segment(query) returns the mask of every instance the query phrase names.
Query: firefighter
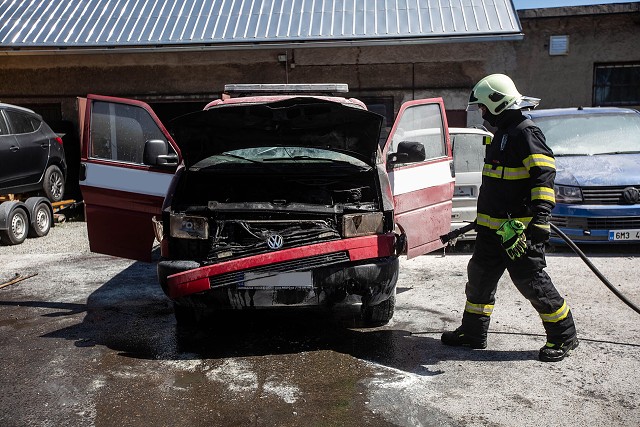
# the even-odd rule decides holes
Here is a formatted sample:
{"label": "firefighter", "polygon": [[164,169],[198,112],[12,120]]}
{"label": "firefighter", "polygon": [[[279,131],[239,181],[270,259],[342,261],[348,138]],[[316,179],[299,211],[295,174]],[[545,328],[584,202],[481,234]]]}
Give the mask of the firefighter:
{"label": "firefighter", "polygon": [[506,269],[517,288],[539,314],[546,332],[547,342],[539,351],[539,360],[547,362],[561,360],[579,344],[571,311],[545,271],[545,246],[550,234],[549,217],[555,202],[554,190],[555,162],[552,151],[546,144],[544,135],[536,125],[522,114],[521,109],[537,107],[539,99],[527,97],[520,94],[511,78],[502,74],[492,74],[480,80],[472,90],[467,111],[480,110],[484,119],[497,130],[492,141],[486,148],[481,187],[478,200],[476,224],[477,236],[474,251],[467,268],[468,278],[465,291],[467,300],[462,319],[462,325],[454,331],[445,331],[440,339],[444,345],[486,349],[490,317],[493,311],[498,281]]}

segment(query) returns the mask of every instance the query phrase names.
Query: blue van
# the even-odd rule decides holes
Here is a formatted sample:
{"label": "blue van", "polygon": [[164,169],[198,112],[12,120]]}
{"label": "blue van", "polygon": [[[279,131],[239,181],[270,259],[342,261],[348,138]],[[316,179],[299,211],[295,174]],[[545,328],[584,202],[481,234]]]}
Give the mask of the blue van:
{"label": "blue van", "polygon": [[[576,243],[640,243],[640,112],[625,108],[581,107],[530,111],[526,113],[540,128],[546,136],[547,143],[555,154],[557,174],[555,184],[556,206],[552,212],[551,222]],[[550,243],[561,243],[565,242],[556,234],[552,233]]]}

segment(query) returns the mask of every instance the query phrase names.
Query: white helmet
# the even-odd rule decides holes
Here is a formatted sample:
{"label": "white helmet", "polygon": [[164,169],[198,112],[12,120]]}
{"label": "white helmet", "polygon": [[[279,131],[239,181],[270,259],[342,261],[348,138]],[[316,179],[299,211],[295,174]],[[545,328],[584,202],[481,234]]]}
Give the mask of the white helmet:
{"label": "white helmet", "polygon": [[513,81],[507,76],[503,74],[492,74],[480,80],[474,87],[471,93],[468,104],[467,111],[473,111],[478,109],[480,104],[484,105],[491,114],[498,115],[508,109],[535,108],[539,103],[540,99],[523,96],[518,91]]}

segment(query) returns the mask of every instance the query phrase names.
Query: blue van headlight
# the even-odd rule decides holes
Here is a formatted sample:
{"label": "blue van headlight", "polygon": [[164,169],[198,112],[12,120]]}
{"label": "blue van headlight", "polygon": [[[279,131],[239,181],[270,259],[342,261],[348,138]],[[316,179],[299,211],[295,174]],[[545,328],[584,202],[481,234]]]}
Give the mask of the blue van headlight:
{"label": "blue van headlight", "polygon": [[583,198],[581,190],[579,187],[566,186],[560,185],[555,185],[555,196],[556,202],[565,203],[583,203]]}

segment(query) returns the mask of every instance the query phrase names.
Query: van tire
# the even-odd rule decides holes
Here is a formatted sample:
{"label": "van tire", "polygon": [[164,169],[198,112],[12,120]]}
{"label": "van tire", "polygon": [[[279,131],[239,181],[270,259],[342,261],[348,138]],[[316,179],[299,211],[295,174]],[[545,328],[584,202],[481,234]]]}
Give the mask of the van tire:
{"label": "van tire", "polygon": [[387,300],[375,305],[369,305],[363,304],[362,309],[362,319],[366,326],[380,326],[388,323],[392,319],[395,308],[395,291]]}

